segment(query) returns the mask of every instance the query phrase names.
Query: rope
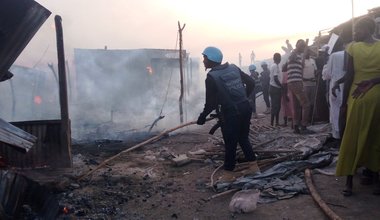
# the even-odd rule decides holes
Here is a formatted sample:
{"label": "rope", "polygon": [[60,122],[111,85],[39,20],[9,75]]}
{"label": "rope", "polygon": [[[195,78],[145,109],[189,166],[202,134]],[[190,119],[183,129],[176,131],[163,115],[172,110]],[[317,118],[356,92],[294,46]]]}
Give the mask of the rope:
{"label": "rope", "polygon": [[49,46],[48,44],[45,50],[38,61],[33,65],[33,68],[37,68],[36,67],[41,61],[45,56],[49,48]]}
{"label": "rope", "polygon": [[[173,72],[173,67],[170,74],[169,82],[168,80],[168,85],[166,89],[166,92],[163,104],[162,103],[161,109],[159,115],[155,120],[150,127],[149,132],[151,131],[153,127],[157,124],[158,121],[164,118],[164,116],[162,114],[165,104],[166,104],[169,91],[169,90],[171,83]],[[177,36],[175,46],[175,51],[177,48],[179,35],[177,31]]]}
{"label": "rope", "polygon": [[219,169],[223,166],[223,164],[221,165],[215,169],[211,175],[210,179],[211,183],[211,186],[216,193],[216,189],[212,186],[214,186],[214,176]]}

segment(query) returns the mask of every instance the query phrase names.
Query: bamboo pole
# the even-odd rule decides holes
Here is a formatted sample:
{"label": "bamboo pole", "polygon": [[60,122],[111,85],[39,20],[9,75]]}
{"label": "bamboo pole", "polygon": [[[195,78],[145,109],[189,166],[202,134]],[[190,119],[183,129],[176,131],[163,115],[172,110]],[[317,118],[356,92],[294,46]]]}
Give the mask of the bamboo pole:
{"label": "bamboo pole", "polygon": [[312,197],[314,200],[326,215],[329,219],[337,220],[341,220],[341,218],[331,210],[328,206],[322,199],[319,195],[314,186],[313,183],[310,169],[306,169],[305,172],[305,180],[310,192]]}
{"label": "bamboo pole", "polygon": [[218,194],[212,196],[207,199],[209,200],[214,199],[225,195],[230,194],[230,193],[239,191],[241,189],[232,189],[225,191]]}
{"label": "bamboo pole", "polygon": [[300,152],[294,152],[282,157],[271,159],[267,159],[259,161],[258,160],[258,164],[261,170],[264,170],[270,166],[272,166],[276,163],[279,163],[289,159],[298,155],[302,153]]}
{"label": "bamboo pole", "polygon": [[273,142],[280,138],[282,138],[282,136],[275,138],[265,142],[255,145],[254,148],[258,148],[265,145]]}
{"label": "bamboo pole", "polygon": [[[160,134],[149,139],[123,151],[107,159],[100,164],[92,170],[78,177],[78,180],[81,180],[86,177],[90,175],[99,169],[105,166],[107,163],[124,154],[134,150],[140,147],[160,139],[160,138],[169,133],[184,127],[191,125],[196,124],[196,121],[192,121],[178,126],[164,131],[160,133]],[[214,119],[215,118],[208,118],[210,119],[206,119],[206,121]]]}
{"label": "bamboo pole", "polygon": [[300,151],[294,150],[255,150],[255,153],[260,153],[265,154],[263,153],[270,154],[286,153],[295,153]]}

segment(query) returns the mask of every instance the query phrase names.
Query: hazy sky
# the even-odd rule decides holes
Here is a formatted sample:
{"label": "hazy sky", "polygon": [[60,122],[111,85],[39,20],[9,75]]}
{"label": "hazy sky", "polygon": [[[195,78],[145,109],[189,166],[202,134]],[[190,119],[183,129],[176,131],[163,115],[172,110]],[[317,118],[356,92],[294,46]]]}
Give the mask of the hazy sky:
{"label": "hazy sky", "polygon": [[[18,60],[18,64],[23,62],[30,66],[37,63],[39,59],[56,61],[55,48],[54,15],[61,15],[63,23],[66,54],[69,60],[72,55],[73,48],[102,48],[106,45],[111,49],[162,48],[170,49],[175,48],[178,28],[177,22],[187,23],[183,32],[184,48],[194,57],[199,57],[203,49],[210,44],[221,48],[225,56],[224,60],[237,63],[239,51],[243,57],[243,65],[249,65],[251,51],[254,50],[257,59],[263,59],[271,57],[274,52],[282,52],[280,47],[284,45],[284,41],[288,39],[293,43],[300,38],[308,38],[312,41],[320,30],[331,28],[351,18],[352,12],[352,0],[238,0],[232,1],[220,0],[216,1],[198,0],[36,0],[52,12],[51,16],[36,35]],[[380,6],[379,0],[354,0],[354,12],[355,16],[366,14],[368,9]]]}
{"label": "hazy sky", "polygon": [[[352,15],[352,0],[236,0],[232,1],[220,0],[87,0],[35,0],[52,12],[52,14],[19,57],[15,64],[31,67],[36,67],[50,74],[47,63],[57,64],[56,42],[54,16],[59,14],[62,18],[66,58],[70,65],[70,75],[72,79],[74,75],[73,56],[74,48],[95,49],[102,49],[106,46],[110,49],[135,49],[144,48],[167,49],[175,49],[178,29],[178,21],[186,25],[183,33],[184,47],[192,58],[201,57],[201,53],[205,47],[211,45],[219,47],[223,52],[226,61],[238,64],[239,52],[243,58],[242,66],[250,65],[250,55],[253,49],[257,60],[270,58],[275,51],[282,53],[281,48],[288,38],[293,45],[299,38],[309,38],[311,43],[319,31],[332,28],[350,19]],[[120,124],[122,118],[128,120],[126,128],[140,128],[154,121],[158,116],[160,112],[157,107],[164,107],[165,95],[155,92],[154,88],[147,90],[150,99],[138,96],[139,101],[134,101],[132,107],[124,107],[125,112],[115,113],[115,120]],[[159,122],[159,126],[168,127],[173,127],[179,123],[178,113],[179,81],[174,79],[171,85],[168,74],[160,78],[160,82],[170,89],[170,95],[162,113],[167,117]],[[200,78],[206,76],[201,68],[198,80],[193,79],[191,93],[187,94],[185,107],[186,117],[189,121],[195,119],[202,109],[204,101],[204,81]],[[70,105],[73,128],[87,118],[102,122],[109,121],[113,111],[105,111],[99,103],[93,104],[98,107],[88,109],[82,106]],[[379,0],[355,0],[355,16],[364,15],[368,9],[380,6]],[[118,96],[113,95],[118,85],[113,85],[110,91],[100,90],[104,97],[96,96],[96,100],[119,100]],[[120,92],[121,100],[129,100],[132,87],[121,86]],[[73,79],[73,95],[76,87],[86,86]],[[144,114],[134,114],[133,109],[143,110]],[[81,129],[73,130],[73,136],[80,133]],[[122,72],[126,70],[121,67],[114,67]],[[128,81],[138,82],[128,77]],[[137,117],[124,117],[132,115]],[[85,100],[80,100],[77,104]]]}

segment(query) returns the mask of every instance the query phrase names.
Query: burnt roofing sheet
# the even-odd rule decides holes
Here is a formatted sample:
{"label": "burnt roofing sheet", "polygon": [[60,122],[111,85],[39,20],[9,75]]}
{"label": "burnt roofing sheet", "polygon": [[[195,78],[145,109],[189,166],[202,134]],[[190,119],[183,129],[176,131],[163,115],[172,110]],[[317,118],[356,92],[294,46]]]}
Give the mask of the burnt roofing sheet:
{"label": "burnt roofing sheet", "polygon": [[9,73],[8,70],[41,26],[47,19],[50,15],[52,13],[36,2],[31,0],[1,0],[0,3],[0,80],[4,78]]}

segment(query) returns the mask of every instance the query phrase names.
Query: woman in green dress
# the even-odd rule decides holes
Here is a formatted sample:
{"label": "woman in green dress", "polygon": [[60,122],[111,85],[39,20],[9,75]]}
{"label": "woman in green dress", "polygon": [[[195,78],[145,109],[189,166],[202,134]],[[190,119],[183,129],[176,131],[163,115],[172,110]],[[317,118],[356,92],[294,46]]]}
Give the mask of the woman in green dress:
{"label": "woman in green dress", "polygon": [[339,84],[343,82],[347,83],[350,87],[347,94],[345,127],[342,139],[336,171],[336,176],[347,176],[346,187],[343,193],[346,197],[352,195],[353,177],[358,167],[365,167],[377,174],[380,170],[380,42],[373,38],[373,34],[375,30],[375,23],[373,19],[365,17],[357,22],[354,28],[354,41],[345,48],[348,55],[347,73],[344,78],[337,81],[332,89],[333,95],[336,89],[339,89]]}

